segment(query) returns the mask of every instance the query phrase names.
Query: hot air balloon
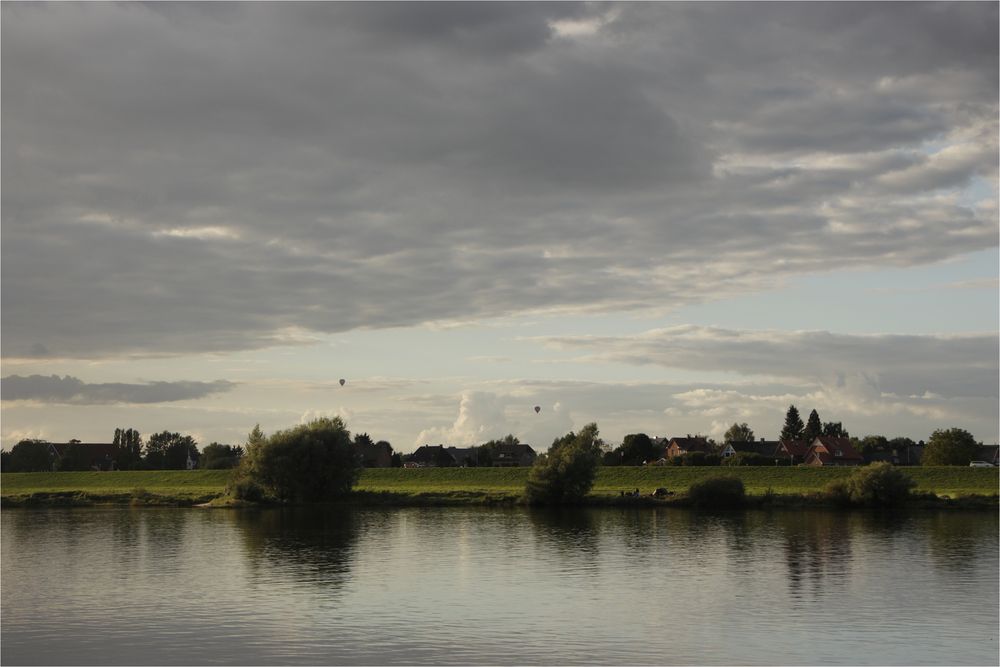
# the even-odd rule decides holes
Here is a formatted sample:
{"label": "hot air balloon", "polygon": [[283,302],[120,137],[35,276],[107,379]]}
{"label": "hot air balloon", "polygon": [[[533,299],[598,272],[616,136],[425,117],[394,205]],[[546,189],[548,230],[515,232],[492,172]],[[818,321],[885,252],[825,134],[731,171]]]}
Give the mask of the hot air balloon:
{"label": "hot air balloon", "polygon": [[345,385],[346,381],[345,379],[341,378],[339,381],[340,385],[343,386]]}
{"label": "hot air balloon", "polygon": [[534,409],[535,412],[538,413],[540,412],[541,408],[540,406],[535,406]]}

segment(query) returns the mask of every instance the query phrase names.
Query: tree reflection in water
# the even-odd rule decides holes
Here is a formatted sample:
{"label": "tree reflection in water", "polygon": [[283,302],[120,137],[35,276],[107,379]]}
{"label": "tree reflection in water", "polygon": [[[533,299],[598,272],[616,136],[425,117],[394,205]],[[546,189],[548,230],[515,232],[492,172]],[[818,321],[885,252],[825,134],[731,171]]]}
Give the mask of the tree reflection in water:
{"label": "tree reflection in water", "polygon": [[852,556],[852,546],[853,532],[858,529],[859,516],[851,513],[812,511],[808,512],[778,512],[773,515],[777,528],[782,535],[784,543],[783,547],[787,569],[787,581],[793,598],[802,598],[811,591],[814,597],[819,597],[825,584],[832,582],[846,583]]}
{"label": "tree reflection in water", "polygon": [[333,588],[341,588],[349,575],[354,556],[359,529],[359,519],[349,507],[286,507],[269,509],[240,511],[236,512],[235,523],[241,534],[252,572],[270,578],[276,575],[285,576],[298,583]]}

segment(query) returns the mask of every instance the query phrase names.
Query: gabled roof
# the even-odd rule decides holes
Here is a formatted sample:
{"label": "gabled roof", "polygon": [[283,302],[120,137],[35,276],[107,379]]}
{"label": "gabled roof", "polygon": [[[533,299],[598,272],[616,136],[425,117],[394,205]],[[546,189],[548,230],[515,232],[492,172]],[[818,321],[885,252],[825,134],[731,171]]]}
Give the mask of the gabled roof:
{"label": "gabled roof", "polygon": [[474,462],[478,462],[478,448],[473,447],[467,448],[459,448],[452,446],[447,447],[447,449],[456,463],[460,464],[471,461]]}
{"label": "gabled roof", "polygon": [[495,452],[507,456],[521,456],[525,454],[530,454],[534,456],[535,452],[531,446],[523,443],[519,444],[513,444],[503,443],[496,446]]}
{"label": "gabled roof", "polygon": [[776,450],[786,452],[790,455],[799,457],[803,457],[808,453],[811,443],[800,440],[780,440]]}
{"label": "gabled roof", "polygon": [[436,463],[436,457],[440,456],[442,452],[451,458],[451,455],[444,446],[439,444],[434,446],[430,445],[423,445],[410,455],[410,460],[419,463]]}
{"label": "gabled roof", "polygon": [[780,443],[777,441],[758,440],[760,441],[731,442],[730,444],[736,452],[754,453],[769,457],[775,456]]}
{"label": "gabled roof", "polygon": [[688,436],[686,437],[675,437],[670,439],[668,446],[675,445],[679,448],[687,452],[698,451],[709,453],[714,452],[706,437],[696,436],[694,437]]}
{"label": "gabled roof", "polygon": [[110,443],[94,443],[68,442],[66,443],[48,443],[55,451],[60,458],[65,455],[67,449],[71,446],[76,446],[82,448],[90,456],[92,460],[97,458],[114,457],[117,453],[115,446]]}
{"label": "gabled roof", "polygon": [[811,450],[816,450],[821,452],[825,450],[837,460],[863,460],[863,458],[854,448],[851,443],[849,438],[826,436],[818,436],[812,443]]}

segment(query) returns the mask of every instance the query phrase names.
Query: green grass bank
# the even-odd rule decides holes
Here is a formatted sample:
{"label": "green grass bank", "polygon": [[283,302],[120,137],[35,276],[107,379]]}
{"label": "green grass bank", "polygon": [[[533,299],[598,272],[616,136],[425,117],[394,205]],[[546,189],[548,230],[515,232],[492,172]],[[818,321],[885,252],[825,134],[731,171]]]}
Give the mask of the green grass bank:
{"label": "green grass bank", "polygon": [[[0,497],[6,505],[27,504],[34,502],[61,501],[67,504],[120,503],[154,504],[161,503],[190,504],[206,502],[222,494],[231,471],[224,470],[188,471],[65,472],[59,473],[0,473]],[[749,495],[762,495],[766,492],[791,496],[820,492],[831,481],[848,477],[852,468],[764,467],[606,467],[599,470],[591,495],[596,503],[608,501],[636,488],[645,496],[660,486],[681,495],[694,483],[722,474],[740,477]],[[363,471],[356,489],[360,501],[386,504],[403,499],[465,503],[511,502],[523,493],[528,468],[427,468],[422,469],[370,469]],[[915,491],[953,498],[968,496],[996,496],[1000,485],[1000,469],[957,467],[914,467],[904,469],[917,483]]]}

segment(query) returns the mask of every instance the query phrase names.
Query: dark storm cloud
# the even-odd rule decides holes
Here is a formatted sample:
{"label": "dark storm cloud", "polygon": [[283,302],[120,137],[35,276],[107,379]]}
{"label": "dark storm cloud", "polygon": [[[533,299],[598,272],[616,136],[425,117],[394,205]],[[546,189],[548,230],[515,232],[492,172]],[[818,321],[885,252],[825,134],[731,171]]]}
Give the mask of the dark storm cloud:
{"label": "dark storm cloud", "polygon": [[162,381],[142,384],[110,383],[90,384],[72,376],[12,375],[0,380],[3,401],[36,401],[44,403],[89,405],[110,404],[147,404],[191,400],[230,390],[236,385],[227,381],[202,382],[186,381],[166,382]]}
{"label": "dark storm cloud", "polygon": [[599,310],[670,307],[774,285],[777,279],[822,268],[901,266],[943,259],[997,245],[996,211],[927,198],[928,193],[954,194],[975,180],[996,181],[997,58],[995,4],[845,4],[298,3],[2,4],[3,356],[82,357],[240,349],[306,341],[311,334],[552,309]]}

